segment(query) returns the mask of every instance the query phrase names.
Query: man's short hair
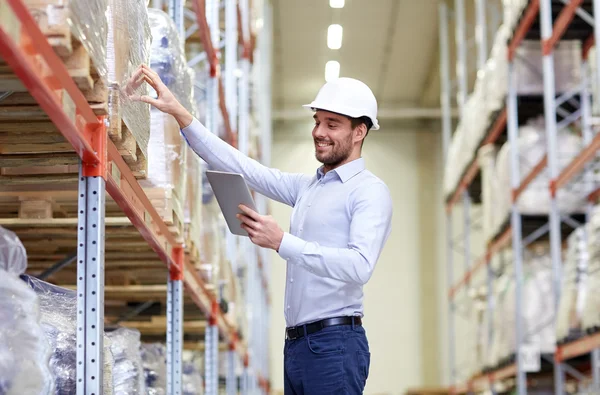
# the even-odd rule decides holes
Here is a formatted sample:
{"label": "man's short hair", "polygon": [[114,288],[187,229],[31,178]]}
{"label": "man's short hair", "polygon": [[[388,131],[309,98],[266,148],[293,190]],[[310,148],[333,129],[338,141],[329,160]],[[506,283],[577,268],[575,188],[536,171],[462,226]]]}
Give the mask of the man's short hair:
{"label": "man's short hair", "polygon": [[354,129],[360,125],[361,124],[365,124],[366,128],[367,128],[367,132],[372,128],[373,124],[372,120],[367,116],[363,116],[361,117],[355,118],[351,117],[347,117],[350,119],[352,129]]}

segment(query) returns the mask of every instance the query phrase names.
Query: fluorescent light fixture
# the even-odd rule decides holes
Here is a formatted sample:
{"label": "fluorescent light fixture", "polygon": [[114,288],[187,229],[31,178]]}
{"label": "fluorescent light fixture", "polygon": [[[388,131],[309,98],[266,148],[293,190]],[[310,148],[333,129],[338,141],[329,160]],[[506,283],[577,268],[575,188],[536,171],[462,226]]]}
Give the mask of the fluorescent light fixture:
{"label": "fluorescent light fixture", "polygon": [[343,8],[345,4],[345,0],[330,0],[330,7],[333,8]]}
{"label": "fluorescent light fixture", "polygon": [[336,61],[328,61],[325,66],[325,78],[326,82],[339,78],[340,70],[340,63]]}
{"label": "fluorescent light fixture", "polygon": [[343,29],[342,25],[336,24],[331,24],[328,29],[327,40],[327,44],[329,48],[335,50],[340,49],[342,45]]}

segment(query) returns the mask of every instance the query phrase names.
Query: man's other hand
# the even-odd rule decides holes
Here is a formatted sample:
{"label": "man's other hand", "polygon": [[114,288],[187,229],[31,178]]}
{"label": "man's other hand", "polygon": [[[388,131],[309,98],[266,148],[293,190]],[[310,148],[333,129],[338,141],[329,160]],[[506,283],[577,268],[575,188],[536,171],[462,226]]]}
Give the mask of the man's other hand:
{"label": "man's other hand", "polygon": [[255,211],[243,205],[238,206],[242,212],[241,214],[237,214],[237,218],[242,222],[241,226],[249,235],[251,241],[258,246],[265,248],[269,248],[278,251],[282,241],[284,234],[283,230],[278,225],[272,216],[267,216],[261,215]]}

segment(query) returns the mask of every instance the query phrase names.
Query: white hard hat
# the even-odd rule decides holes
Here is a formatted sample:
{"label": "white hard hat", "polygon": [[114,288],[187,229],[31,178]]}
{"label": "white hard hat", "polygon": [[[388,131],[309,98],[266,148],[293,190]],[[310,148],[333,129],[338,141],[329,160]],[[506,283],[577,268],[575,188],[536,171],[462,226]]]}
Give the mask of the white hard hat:
{"label": "white hard hat", "polygon": [[380,128],[377,120],[377,101],[371,89],[364,83],[356,79],[344,77],[341,77],[334,80],[327,82],[319,91],[315,99],[312,103],[302,106],[306,108],[319,109],[345,115],[354,118],[365,116],[369,117],[373,124],[372,129],[377,130]]}

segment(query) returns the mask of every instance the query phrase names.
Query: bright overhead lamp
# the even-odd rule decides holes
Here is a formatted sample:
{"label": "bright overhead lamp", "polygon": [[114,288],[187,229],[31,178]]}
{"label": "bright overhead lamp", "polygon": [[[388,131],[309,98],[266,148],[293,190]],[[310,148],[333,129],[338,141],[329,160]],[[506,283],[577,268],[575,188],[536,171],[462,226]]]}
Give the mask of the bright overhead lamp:
{"label": "bright overhead lamp", "polygon": [[325,78],[326,82],[332,81],[333,80],[339,78],[340,70],[340,63],[336,61],[328,61],[325,66]]}
{"label": "bright overhead lamp", "polygon": [[327,44],[329,48],[335,50],[340,49],[342,45],[343,29],[342,25],[336,24],[331,24],[328,29],[327,40]]}
{"label": "bright overhead lamp", "polygon": [[343,8],[345,4],[345,0],[330,0],[330,7],[333,8]]}

